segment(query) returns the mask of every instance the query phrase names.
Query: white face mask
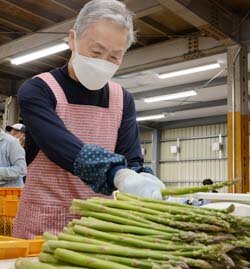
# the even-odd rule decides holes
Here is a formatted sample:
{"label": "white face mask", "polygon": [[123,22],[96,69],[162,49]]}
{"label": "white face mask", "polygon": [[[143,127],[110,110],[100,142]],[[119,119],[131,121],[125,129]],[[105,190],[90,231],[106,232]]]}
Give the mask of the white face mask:
{"label": "white face mask", "polygon": [[75,47],[75,51],[73,51],[73,55],[72,64],[75,74],[77,78],[83,86],[84,86],[90,90],[97,90],[103,88],[106,83],[110,80],[118,69],[120,65],[116,65],[108,61],[102,59],[87,57],[79,54],[77,47],[76,36],[74,39]]}

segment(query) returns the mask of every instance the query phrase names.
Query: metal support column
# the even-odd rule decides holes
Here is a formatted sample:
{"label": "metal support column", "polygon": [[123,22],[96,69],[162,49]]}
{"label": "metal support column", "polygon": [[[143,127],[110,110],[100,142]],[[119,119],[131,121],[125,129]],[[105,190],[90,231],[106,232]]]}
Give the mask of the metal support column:
{"label": "metal support column", "polygon": [[4,131],[7,125],[11,125],[19,122],[19,108],[17,102],[17,98],[14,96],[10,96],[12,97],[7,98],[5,102],[5,109],[3,117],[3,125],[2,127]]}
{"label": "metal support column", "polygon": [[238,179],[239,181],[236,185],[229,188],[229,191],[239,193],[244,193],[249,192],[249,148],[248,125],[248,81],[247,77],[248,73],[247,66],[247,52],[246,48],[239,45],[236,45],[229,48],[228,47],[227,56],[228,88],[228,110],[227,119],[228,141],[228,179]]}
{"label": "metal support column", "polygon": [[160,150],[160,133],[159,129],[154,129],[152,133],[152,168],[156,176],[159,177],[159,168]]}

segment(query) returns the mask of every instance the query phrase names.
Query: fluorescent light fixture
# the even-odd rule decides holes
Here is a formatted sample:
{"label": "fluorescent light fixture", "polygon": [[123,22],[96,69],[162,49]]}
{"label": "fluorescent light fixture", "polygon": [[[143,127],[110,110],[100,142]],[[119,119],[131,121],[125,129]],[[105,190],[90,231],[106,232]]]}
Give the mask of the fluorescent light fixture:
{"label": "fluorescent light fixture", "polygon": [[176,93],[170,94],[159,96],[152,97],[146,98],[145,97],[144,102],[149,103],[164,101],[171,100],[175,99],[189,97],[198,95],[196,94],[198,93],[194,90],[189,90],[191,91],[187,91]]}
{"label": "fluorescent light fixture", "polygon": [[220,63],[217,62],[217,63],[208,64],[196,67],[194,67],[186,69],[175,71],[167,73],[159,74],[158,77],[160,79],[165,79],[180,76],[186,75],[194,73],[202,72],[204,71],[216,69],[221,67]]}
{"label": "fluorescent light fixture", "polygon": [[55,45],[33,52],[29,53],[25,55],[14,58],[10,60],[12,64],[18,65],[35,60],[40,58],[54,54],[65,50],[69,49],[69,48],[68,44],[64,43],[60,43],[60,44]]}
{"label": "fluorescent light fixture", "polygon": [[136,120],[138,121],[142,121],[153,120],[165,118],[165,115],[163,114],[157,114],[155,115],[146,116],[138,117],[137,118]]}

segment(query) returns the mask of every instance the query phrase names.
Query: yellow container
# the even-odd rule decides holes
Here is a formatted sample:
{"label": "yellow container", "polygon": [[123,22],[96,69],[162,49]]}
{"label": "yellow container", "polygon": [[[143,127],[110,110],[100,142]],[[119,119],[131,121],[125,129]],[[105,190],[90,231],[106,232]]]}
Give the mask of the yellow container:
{"label": "yellow container", "polygon": [[31,240],[27,240],[15,238],[10,237],[0,236],[0,260],[3,259],[10,259],[22,257],[29,257],[38,256],[38,255],[41,251],[42,246],[44,242],[44,240],[40,237]]}
{"label": "yellow container", "polygon": [[29,250],[28,255],[29,257],[38,256],[39,253],[41,252],[42,246],[44,242],[44,239],[43,241],[42,236],[38,236],[36,237],[34,238],[36,239],[28,240],[27,240],[29,244]]}
{"label": "yellow container", "polygon": [[27,257],[29,252],[29,243],[28,241],[19,239],[1,236],[0,237],[0,260],[3,259],[11,259],[21,257]]}
{"label": "yellow container", "polygon": [[21,194],[22,190],[21,188],[0,188],[0,235],[5,235],[10,236],[12,235],[12,231],[14,219],[17,211]]}

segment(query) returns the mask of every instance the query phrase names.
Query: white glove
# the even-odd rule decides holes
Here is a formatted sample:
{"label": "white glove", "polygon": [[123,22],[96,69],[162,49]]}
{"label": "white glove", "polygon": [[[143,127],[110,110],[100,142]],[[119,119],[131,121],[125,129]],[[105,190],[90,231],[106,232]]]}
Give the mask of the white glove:
{"label": "white glove", "polygon": [[139,196],[147,198],[157,199],[162,200],[161,189],[165,189],[165,185],[157,178],[152,175],[148,176],[148,174],[146,173],[136,173],[135,171],[128,169],[120,169],[115,175],[114,180],[114,184],[119,191],[121,192]]}

